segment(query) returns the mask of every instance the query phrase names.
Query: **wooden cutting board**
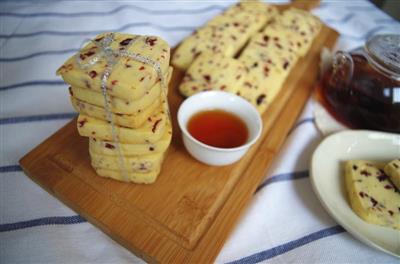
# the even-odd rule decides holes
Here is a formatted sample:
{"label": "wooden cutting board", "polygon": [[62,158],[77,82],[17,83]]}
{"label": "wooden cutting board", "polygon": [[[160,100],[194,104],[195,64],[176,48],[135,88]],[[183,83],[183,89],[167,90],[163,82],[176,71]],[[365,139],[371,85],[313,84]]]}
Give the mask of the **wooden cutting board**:
{"label": "wooden cutting board", "polygon": [[240,161],[230,166],[218,167],[211,167],[196,161],[188,154],[183,145],[176,118],[177,109],[183,100],[177,89],[183,74],[176,70],[170,84],[169,99],[174,129],[172,143],[156,183],[149,185],[126,184],[97,176],[91,167],[88,151],[88,139],[78,136],[75,119],[69,123],[21,159],[20,164],[28,176],[52,194],[122,245],[146,261],[168,263],[208,263],[214,260],[257,187],[264,178],[269,167],[310,95],[319,70],[319,55],[323,46],[332,47],[339,35],[330,28],[324,26],[307,56],[298,62],[276,100],[263,116],[264,126],[261,138]]}

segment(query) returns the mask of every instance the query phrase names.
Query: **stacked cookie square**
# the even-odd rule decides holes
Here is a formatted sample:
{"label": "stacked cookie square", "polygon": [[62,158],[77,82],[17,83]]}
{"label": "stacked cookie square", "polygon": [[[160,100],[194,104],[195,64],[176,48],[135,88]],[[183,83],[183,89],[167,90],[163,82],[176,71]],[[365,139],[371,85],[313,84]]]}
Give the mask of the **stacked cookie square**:
{"label": "stacked cookie square", "polygon": [[151,183],[155,181],[161,169],[162,162],[172,137],[172,128],[168,110],[167,91],[168,83],[172,73],[172,69],[169,65],[170,53],[169,45],[159,37],[112,33],[112,42],[109,33],[99,35],[75,55],[69,59],[58,69],[57,74],[61,75],[65,82],[69,84],[72,105],[79,113],[77,124],[79,135],[89,138],[89,150],[92,166],[99,176],[138,183]]}

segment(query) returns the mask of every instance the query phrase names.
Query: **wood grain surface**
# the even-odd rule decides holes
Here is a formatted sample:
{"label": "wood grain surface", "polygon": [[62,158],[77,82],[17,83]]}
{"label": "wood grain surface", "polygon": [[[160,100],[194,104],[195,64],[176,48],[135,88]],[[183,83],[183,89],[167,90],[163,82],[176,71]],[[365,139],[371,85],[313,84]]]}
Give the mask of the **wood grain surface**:
{"label": "wood grain surface", "polygon": [[336,32],[324,26],[306,57],[298,62],[276,100],[263,116],[264,126],[261,138],[240,161],[232,165],[221,167],[211,167],[194,160],[184,148],[176,118],[177,110],[183,99],[177,90],[183,73],[175,70],[169,89],[169,100],[173,122],[173,139],[161,172],[156,182],[151,185],[126,184],[97,176],[91,166],[88,151],[88,139],[78,136],[75,119],[69,123],[21,159],[20,163],[27,175],[33,180],[115,240],[140,257],[149,262],[174,263],[208,263],[214,260],[244,209],[249,202],[260,181],[265,178],[266,172],[310,95],[318,73],[320,52],[323,46],[332,47],[338,36]]}

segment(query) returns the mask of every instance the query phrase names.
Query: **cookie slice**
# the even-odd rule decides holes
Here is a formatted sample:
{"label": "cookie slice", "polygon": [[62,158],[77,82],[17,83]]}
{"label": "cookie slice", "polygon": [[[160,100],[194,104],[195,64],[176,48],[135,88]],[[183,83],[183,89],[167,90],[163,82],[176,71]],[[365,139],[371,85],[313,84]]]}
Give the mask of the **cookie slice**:
{"label": "cookie slice", "polygon": [[[159,99],[162,93],[161,90],[162,89],[160,85],[156,85],[155,87],[149,90],[147,94],[139,99],[131,101],[118,98],[112,96],[108,96],[110,111],[114,113],[123,114],[136,114],[142,111],[147,108],[157,100]],[[81,101],[103,108],[105,108],[105,103],[104,98],[102,93],[87,89],[77,88],[79,87],[70,86],[70,92],[71,96]]]}
{"label": "cookie slice", "polygon": [[218,55],[203,54],[196,58],[186,73],[179,87],[180,93],[187,97],[202,91],[213,90],[218,90],[236,93],[243,82],[245,75],[247,74],[244,66],[241,62],[229,57]]}
{"label": "cookie slice", "polygon": [[[148,90],[159,82],[159,77],[153,66],[139,62],[131,58],[123,57],[119,57],[113,66],[112,71],[107,81],[108,92],[114,96],[128,100],[135,100],[143,96]],[[94,57],[101,55],[101,49],[97,48],[95,44],[89,43],[81,50],[77,56],[73,56],[66,61],[57,71],[57,75],[61,75],[65,82],[74,87],[92,89],[99,92],[101,91],[101,79],[108,62],[102,56],[96,64],[86,67],[80,67],[77,62],[77,58],[83,64],[88,64],[92,61]],[[118,33],[114,33],[114,40],[110,46],[112,50],[120,52],[126,51],[138,54],[159,63],[163,76],[167,75],[169,69],[170,49],[168,44],[160,38],[155,36],[142,36]],[[96,37],[95,40],[99,45],[104,40],[107,32]]]}
{"label": "cookie slice", "polygon": [[[246,50],[242,54],[239,59],[248,69],[248,79],[243,87],[240,91],[242,96],[243,96],[253,104],[256,106],[260,113],[263,113],[272,102],[281,89],[288,74],[290,68],[285,66],[284,60],[274,53],[267,53],[256,50]],[[251,90],[247,88],[251,86]],[[255,86],[258,89],[254,89]]]}
{"label": "cookie slice", "polygon": [[400,229],[400,212],[399,208],[400,202],[400,194],[383,170],[385,164],[361,160],[352,160],[345,163],[345,178],[346,188],[351,207],[356,214],[366,222],[392,228],[396,229]]}
{"label": "cookie slice", "polygon": [[[159,167],[149,172],[128,172],[126,176],[127,176],[129,181],[132,182],[136,183],[149,184],[155,182],[156,179],[160,172],[161,168],[162,167]],[[124,181],[124,174],[120,171],[116,170],[112,170],[94,167],[94,169],[98,175],[103,177],[108,178],[114,179],[120,181]]]}
{"label": "cookie slice", "polygon": [[268,72],[269,75],[265,77],[260,76],[261,73],[251,69],[247,75],[246,79],[241,87],[237,93],[239,95],[254,105],[260,114],[263,114],[272,102],[281,89],[285,79],[285,76],[275,70],[272,70]]}
{"label": "cookie slice", "polygon": [[[242,53],[240,57],[242,59],[247,57],[264,62],[270,67],[274,67],[276,70],[285,74],[288,74],[292,67],[294,66],[298,59],[298,56],[292,46],[289,40],[283,36],[279,37],[275,35],[266,33],[258,33],[252,37],[249,43],[246,48]],[[250,67],[251,65],[247,65]]]}
{"label": "cookie slice", "polygon": [[296,41],[296,45],[298,45],[298,51],[300,56],[304,56],[308,51],[311,45],[313,40],[321,29],[322,25],[321,21],[310,13],[306,11],[294,8],[287,9],[289,10],[284,11],[282,15],[275,17],[276,23],[280,24],[290,30],[294,33],[302,40]]}
{"label": "cookie slice", "polygon": [[[138,172],[145,173],[153,171],[160,167],[163,161],[164,153],[156,153],[158,154],[135,156],[123,156],[124,168],[129,172]],[[98,154],[94,152],[89,148],[89,151],[91,159],[91,165],[95,168],[100,168],[110,170],[121,170],[119,156],[110,156]]]}
{"label": "cookie slice", "polygon": [[260,87],[260,85],[257,76],[251,73],[248,73],[242,85],[236,94],[240,96],[248,101],[253,105],[254,105],[260,114],[262,114],[265,110],[269,104],[270,100],[269,99],[266,91]]}
{"label": "cookie slice", "polygon": [[385,173],[387,174],[392,182],[397,188],[399,191],[400,189],[400,159],[396,159],[386,164],[386,166],[384,168]]}
{"label": "cookie slice", "polygon": [[264,29],[262,33],[266,34],[269,38],[281,40],[286,43],[288,44],[284,46],[289,45],[288,50],[289,48],[291,52],[292,50],[296,55],[300,57],[300,49],[302,48],[303,44],[302,45],[303,38],[298,34],[289,28],[283,25],[276,22],[276,19],[275,22],[268,24]]}
{"label": "cookie slice", "polygon": [[[168,116],[163,105],[160,105],[159,109],[140,127],[135,129],[115,125],[115,132],[119,142],[124,143],[142,144],[149,143],[153,143],[159,140],[163,136],[166,126]],[[106,121],[98,119],[82,114],[78,115],[77,125],[78,131],[81,136],[92,137],[103,140],[113,141],[112,130],[110,123]]]}
{"label": "cookie slice", "polygon": [[[115,124],[126,127],[133,128],[137,128],[143,125],[143,124],[153,113],[161,104],[161,99],[157,98],[152,104],[145,108],[140,111],[135,112],[132,114],[126,114],[112,113],[112,117],[115,123]],[[70,98],[73,106],[76,111],[82,114],[88,115],[88,116],[106,121],[108,120],[106,112],[104,108],[94,105],[85,102],[75,98],[76,97],[71,96]]]}
{"label": "cookie slice", "polygon": [[[123,143],[119,143],[120,150],[122,155],[130,156],[149,155],[165,152],[170,144],[172,136],[172,128],[170,122],[167,122],[165,131],[162,137],[158,141],[151,143],[151,142],[131,144]],[[118,156],[119,154],[116,148],[116,144],[111,141],[107,141],[94,138],[91,137],[89,140],[89,149],[93,152],[101,155]]]}

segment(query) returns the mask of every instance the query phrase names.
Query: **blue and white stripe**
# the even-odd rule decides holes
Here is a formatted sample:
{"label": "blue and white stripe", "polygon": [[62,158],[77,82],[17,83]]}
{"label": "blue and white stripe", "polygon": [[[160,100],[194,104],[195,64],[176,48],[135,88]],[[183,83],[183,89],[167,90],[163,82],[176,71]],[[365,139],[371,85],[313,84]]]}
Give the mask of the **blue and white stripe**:
{"label": "blue and white stripe", "polygon": [[[18,163],[21,156],[77,115],[71,108],[65,83],[55,75],[56,68],[78,50],[84,40],[104,31],[120,31],[160,35],[173,46],[198,27],[231,4],[227,1],[207,2],[139,2],[115,2],[97,1],[95,6],[91,1],[40,2],[0,3],[0,116],[0,240],[7,242],[1,244],[0,262],[96,262],[100,261],[125,263],[141,261],[111,241],[80,216],[75,214],[56,200],[27,178]],[[328,262],[322,255],[330,253],[329,240],[342,242],[334,244],[348,262],[368,262],[370,255],[377,262],[395,262],[391,257],[371,250],[350,237],[325,213],[310,189],[308,165],[312,151],[322,138],[314,124],[311,101],[289,133],[287,142],[268,173],[269,177],[258,186],[253,198],[253,202],[221,252],[216,262],[223,263],[254,263],[261,262],[280,263],[291,262],[291,254],[300,254],[305,248],[317,249],[321,257],[305,256],[301,261],[305,263],[318,262]],[[398,22],[379,11],[367,1],[325,1],[313,12],[342,34],[337,49],[348,49],[359,45],[372,35],[385,32],[400,32]],[[351,248],[355,248],[364,255],[352,255]],[[293,222],[287,220],[287,212],[291,212]],[[288,199],[285,208],[277,208]],[[247,233],[253,234],[248,239],[243,240]],[[67,255],[62,252],[74,252]],[[350,249],[346,250],[342,244]]]}

